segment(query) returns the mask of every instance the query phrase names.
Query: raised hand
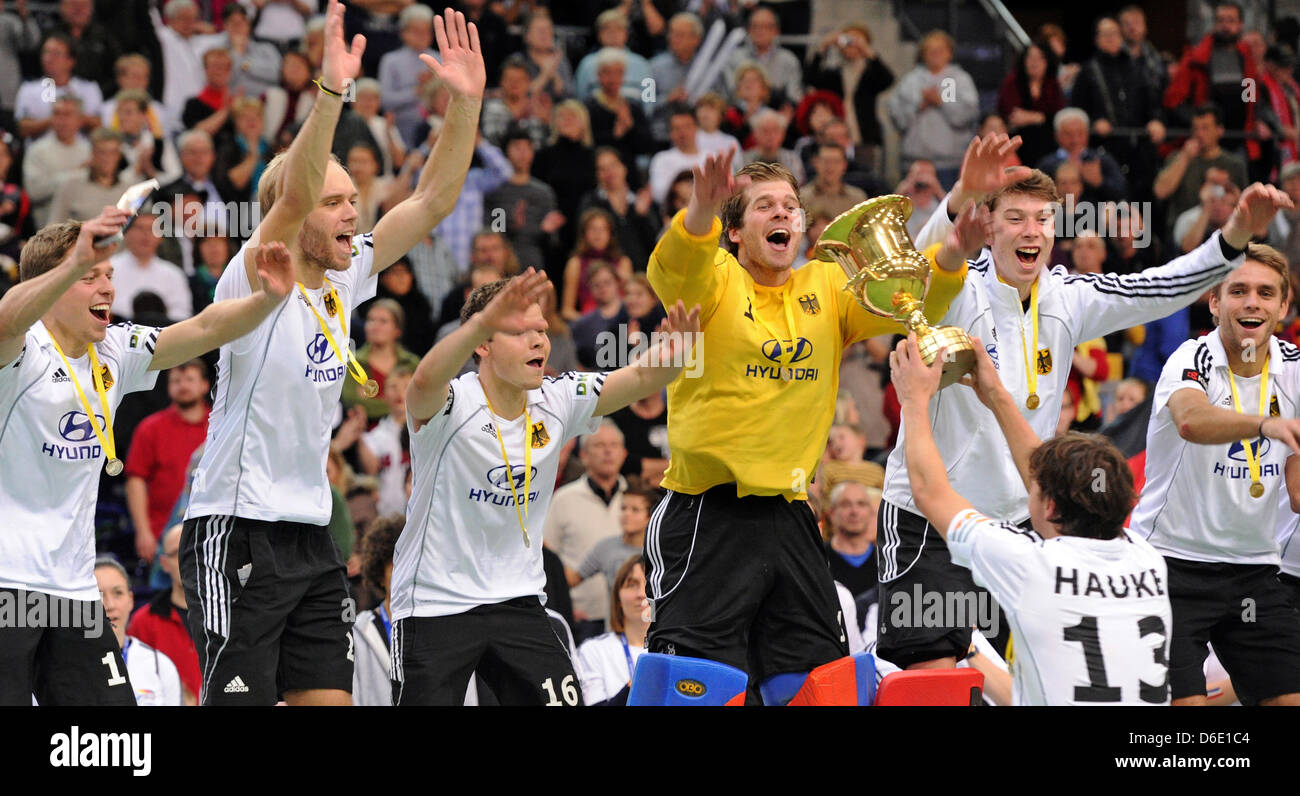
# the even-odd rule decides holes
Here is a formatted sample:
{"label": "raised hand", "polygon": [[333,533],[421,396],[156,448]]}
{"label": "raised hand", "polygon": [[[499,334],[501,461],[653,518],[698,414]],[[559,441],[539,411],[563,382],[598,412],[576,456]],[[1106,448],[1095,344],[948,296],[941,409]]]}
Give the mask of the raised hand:
{"label": "raised hand", "polygon": [[932,364],[926,365],[920,353],[916,334],[912,332],[905,340],[901,340],[890,356],[891,380],[895,387],[900,403],[905,404],[910,402],[927,403],[938,390],[945,358],[946,348],[939,351]]}
{"label": "raised hand", "polygon": [[488,333],[520,334],[529,331],[545,332],[548,327],[545,320],[531,321],[525,317],[528,309],[539,301],[552,286],[545,273],[530,268],[525,272],[513,278],[506,287],[495,296],[476,317]]}
{"label": "raised hand", "polygon": [[971,202],[959,212],[947,237],[937,256],[940,266],[951,271],[960,270],[961,263],[974,257],[983,249],[989,239],[992,225],[992,216],[986,205],[981,202]]}
{"label": "raised hand", "polygon": [[1006,389],[999,378],[997,369],[979,337],[971,336],[976,360],[976,365],[973,371],[962,376],[959,383],[973,389],[981,402],[986,406],[991,407],[994,397]]}
{"label": "raised hand", "polygon": [[663,362],[678,361],[677,357],[686,353],[695,343],[701,328],[699,317],[701,305],[697,304],[688,312],[684,303],[679,299],[676,303],[668,308],[667,316],[662,320],[656,330],[654,337],[662,341],[659,360]]}
{"label": "raised hand", "polygon": [[107,205],[96,218],[83,222],[74,247],[74,257],[78,268],[88,270],[114,253],[120,244],[120,239],[114,243],[101,246],[95,244],[96,238],[101,240],[120,234],[131,218],[131,212]]}
{"label": "raised hand", "polygon": [[459,97],[474,100],[482,98],[486,81],[486,72],[476,25],[472,22],[467,24],[463,13],[447,8],[443,17],[434,16],[435,37],[441,62],[428,54],[420,54],[420,59],[449,90],[454,98]]}
{"label": "raised hand", "polygon": [[958,182],[953,188],[951,201],[955,200],[958,207],[964,206],[967,201],[977,201],[1005,186],[1030,177],[1032,169],[1024,166],[1007,168],[1004,164],[1008,155],[1016,151],[1023,141],[1020,137],[1009,138],[1006,134],[999,133],[983,137],[975,137],[965,153]]}
{"label": "raised hand", "polygon": [[276,241],[263,244],[256,249],[255,256],[255,264],[263,292],[277,300],[282,299],[292,291],[296,281],[291,258],[287,247],[281,242]]}
{"label": "raised hand", "polygon": [[337,0],[330,0],[326,15],[323,58],[321,70],[321,82],[331,91],[344,92],[347,83],[357,76],[361,70],[361,60],[366,44],[366,36],[359,34],[354,37],[350,48],[344,40],[344,6]]}
{"label": "raised hand", "polygon": [[691,204],[712,215],[716,215],[721,206],[739,185],[733,176],[732,169],[734,150],[729,150],[724,153],[709,154],[703,163],[692,168],[694,183]]}
{"label": "raised hand", "polygon": [[1278,210],[1294,208],[1294,204],[1287,194],[1276,187],[1255,182],[1242,193],[1232,215],[1222,229],[1222,236],[1228,244],[1235,248],[1244,248],[1253,238],[1264,236]]}

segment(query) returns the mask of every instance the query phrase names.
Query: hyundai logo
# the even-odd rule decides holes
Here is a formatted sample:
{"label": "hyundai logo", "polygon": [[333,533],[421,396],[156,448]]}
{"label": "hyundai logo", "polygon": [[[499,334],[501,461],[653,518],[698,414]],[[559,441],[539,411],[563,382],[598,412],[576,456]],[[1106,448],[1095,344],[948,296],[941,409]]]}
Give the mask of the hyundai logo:
{"label": "hyundai logo", "polygon": [[[94,428],[85,412],[73,410],[63,415],[59,422],[59,432],[64,439],[71,442],[85,442],[96,438]],[[98,421],[103,427],[103,418],[96,415]]]}
{"label": "hyundai logo", "polygon": [[765,357],[774,362],[781,362],[784,356],[793,351],[793,357],[787,364],[793,364],[806,359],[812,355],[813,348],[811,343],[808,339],[801,337],[795,342],[771,339],[763,343],[762,350]]}
{"label": "hyundai logo", "polygon": [[[1228,453],[1228,457],[1234,461],[1247,462],[1244,448],[1241,441],[1235,441],[1230,447]],[[1252,442],[1252,449],[1255,453],[1257,458],[1261,458],[1267,454],[1271,446],[1271,442],[1269,438],[1265,437],[1262,441],[1262,446],[1259,441]]]}
{"label": "hyundai logo", "polygon": [[333,356],[333,351],[328,339],[321,333],[317,333],[314,339],[307,347],[307,354],[310,360],[317,364],[322,364],[330,360]]}
{"label": "hyundai logo", "polygon": [[[511,488],[510,478],[507,474],[507,469],[505,465],[500,465],[491,469],[487,474],[487,479],[492,486],[501,489],[507,490]],[[511,469],[515,488],[522,489],[525,485],[525,469],[523,465],[512,465]],[[535,478],[537,474],[537,467],[531,467],[531,478]]]}

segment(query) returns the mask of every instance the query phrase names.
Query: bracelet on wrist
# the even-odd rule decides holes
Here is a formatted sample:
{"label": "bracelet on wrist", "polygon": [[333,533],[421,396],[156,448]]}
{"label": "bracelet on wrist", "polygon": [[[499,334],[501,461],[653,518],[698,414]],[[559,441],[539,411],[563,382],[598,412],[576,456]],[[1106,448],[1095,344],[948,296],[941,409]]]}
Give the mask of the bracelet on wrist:
{"label": "bracelet on wrist", "polygon": [[317,78],[313,82],[321,91],[332,96],[341,97],[345,96],[342,92],[336,91],[325,86],[321,79]]}

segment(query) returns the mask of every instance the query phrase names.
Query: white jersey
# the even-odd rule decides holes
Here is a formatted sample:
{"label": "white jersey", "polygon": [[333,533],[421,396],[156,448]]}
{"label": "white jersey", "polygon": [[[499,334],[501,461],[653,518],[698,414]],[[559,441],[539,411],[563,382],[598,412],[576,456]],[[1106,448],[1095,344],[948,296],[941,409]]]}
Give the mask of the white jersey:
{"label": "white jersey", "polygon": [[[1213,405],[1232,411],[1234,406],[1229,380],[1227,358],[1218,330],[1201,338],[1184,342],[1167,360],[1155,389],[1147,435],[1146,484],[1129,526],[1167,556],[1195,561],[1279,565],[1279,503],[1286,493],[1284,466],[1290,452],[1286,445],[1268,438],[1250,441],[1259,456],[1264,497],[1250,498],[1251,476],[1242,440],[1214,446],[1191,443],[1181,437],[1167,403],[1178,390],[1191,389],[1206,395]],[[1300,388],[1300,349],[1269,337],[1269,412],[1289,418],[1296,417]],[[1250,378],[1234,377],[1244,414],[1259,415],[1261,375]]]}
{"label": "white jersey", "polygon": [[581,685],[584,704],[591,705],[605,701],[615,696],[630,683],[636,662],[644,652],[644,647],[626,644],[623,634],[608,632],[583,642],[576,652],[575,668]]}
{"label": "white jersey", "polygon": [[[524,415],[508,422],[490,413],[476,372],[452,380],[446,405],[417,431],[411,427],[412,494],[407,509],[407,524],[395,547],[391,592],[393,621],[412,616],[442,616],[465,612],[475,607],[530,595],[544,599],[545,578],[541,553],[545,520],[557,477],[561,449],[570,438],[595,431],[598,424],[592,415],[605,379],[604,374],[571,372],[545,379],[541,388],[527,392],[527,414],[535,428],[530,475],[528,481],[528,514],[525,520],[532,546],[526,547],[516,511],[515,494],[523,504],[525,488]],[[497,436],[498,426],[511,465],[507,473]]]}
{"label": "white jersey", "polygon": [[363,433],[362,438],[366,445],[379,461],[379,492],[377,509],[380,514],[404,513],[406,506],[405,482],[409,464],[405,459],[401,444],[402,425],[391,416],[384,416],[372,430]]}
{"label": "white jersey", "polygon": [[[106,464],[104,452],[46,326],[39,321],[28,330],[22,352],[0,372],[0,516],[4,517],[0,538],[0,588],[36,591],[70,599],[94,601],[101,600],[93,569],[95,546],[93,523],[100,474]],[[115,323],[95,347],[105,380],[106,396],[112,416],[125,394],[153,388],[158,372],[150,369],[159,332],[158,328]],[[65,351],[76,378],[103,428],[104,417],[94,388],[88,351]]]}
{"label": "white jersey", "polygon": [[[349,345],[341,326],[359,304],[375,295],[378,277],[372,274],[373,248],[371,234],[352,238],[352,260],[348,270],[327,272],[327,280],[337,290],[342,306],[333,307],[325,287],[307,290],[311,307],[297,287],[253,332],[221,347],[215,396],[203,455],[195,475],[186,519],[218,514],[265,521],[289,521],[323,526],[329,522],[332,504],[325,470],[333,418],[348,371],[321,330],[314,310],[324,319],[341,350]],[[224,270],[214,293],[218,301],[252,294],[244,263],[245,245]]]}
{"label": "white jersey", "polygon": [[[980,339],[998,369],[1000,377],[1040,440],[1054,436],[1076,344],[1157,319],[1188,305],[1228,274],[1244,258],[1224,259],[1217,232],[1205,244],[1167,264],[1130,275],[1100,274],[1070,275],[1061,264],[1040,272],[1038,346],[1027,359],[1037,373],[1038,409],[1025,409],[1027,396],[1026,352],[1034,347],[1030,313],[1022,307],[1017,289],[999,280],[988,248],[970,263],[968,278],[940,324],[963,328]],[[1017,523],[1028,519],[1028,496],[995,418],[968,387],[953,386],[937,393],[930,403],[930,416],[936,442],[955,490],[988,516]],[[883,499],[915,513],[904,456],[906,427],[903,423],[886,469]],[[951,228],[945,199],[915,241],[918,249],[943,239]],[[881,570],[881,580],[887,582],[902,573]]]}
{"label": "white jersey", "polygon": [[969,568],[975,583],[988,589],[1007,616],[1013,639],[1013,705],[1169,705],[1168,654],[1172,622],[1165,561],[1155,549],[1130,531],[1110,540],[1060,536],[1047,540],[1011,524],[996,522],[969,508],[955,516],[948,530],[947,545],[954,563]]}
{"label": "white jersey", "polygon": [[184,704],[181,682],[176,667],[169,657],[146,644],[138,639],[128,636],[121,652],[126,662],[128,675],[138,706],[180,706]]}
{"label": "white jersey", "polygon": [[1300,517],[1291,510],[1288,497],[1284,491],[1281,499],[1286,502],[1278,508],[1280,518],[1277,541],[1280,549],[1280,567],[1282,572],[1293,577],[1300,578]]}

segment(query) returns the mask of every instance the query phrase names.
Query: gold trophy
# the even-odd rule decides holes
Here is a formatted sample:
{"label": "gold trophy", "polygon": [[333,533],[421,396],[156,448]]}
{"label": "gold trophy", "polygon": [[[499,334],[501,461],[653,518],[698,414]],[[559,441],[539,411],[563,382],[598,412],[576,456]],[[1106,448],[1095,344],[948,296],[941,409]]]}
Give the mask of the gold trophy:
{"label": "gold trophy", "polygon": [[849,276],[845,287],[864,309],[879,316],[895,320],[917,335],[921,355],[927,365],[932,364],[942,348],[947,350],[939,388],[950,385],[975,368],[973,344],[966,330],[951,326],[932,327],[924,317],[923,302],[928,289],[931,266],[926,257],[916,250],[905,225],[914,208],[909,198],[899,195],[887,195],[863,202],[841,214],[829,224],[818,240],[814,252],[816,259],[837,262]]}

